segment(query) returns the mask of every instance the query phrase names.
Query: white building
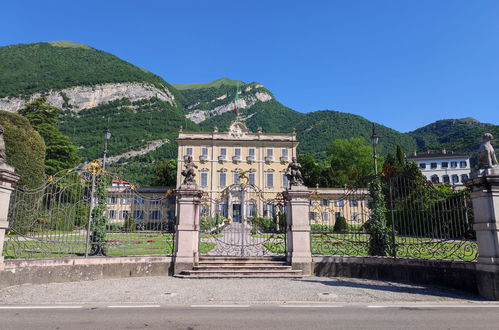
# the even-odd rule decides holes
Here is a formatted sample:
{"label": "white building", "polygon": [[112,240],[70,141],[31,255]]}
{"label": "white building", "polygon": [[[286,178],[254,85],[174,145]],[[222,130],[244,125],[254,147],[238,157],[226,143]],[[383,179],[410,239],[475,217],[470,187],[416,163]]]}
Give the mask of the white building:
{"label": "white building", "polygon": [[471,170],[469,156],[465,154],[458,154],[451,152],[450,153],[445,150],[439,153],[432,153],[428,152],[419,154],[415,153],[411,156],[407,157],[407,160],[416,162],[422,173],[427,179],[433,183],[447,183],[454,186],[464,186],[463,181],[468,180]]}

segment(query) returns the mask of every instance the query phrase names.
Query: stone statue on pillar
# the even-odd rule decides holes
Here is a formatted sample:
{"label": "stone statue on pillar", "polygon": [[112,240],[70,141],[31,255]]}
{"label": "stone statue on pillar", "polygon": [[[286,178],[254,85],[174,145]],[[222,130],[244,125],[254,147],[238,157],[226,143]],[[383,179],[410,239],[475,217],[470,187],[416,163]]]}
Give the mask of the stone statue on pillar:
{"label": "stone statue on pillar", "polygon": [[479,169],[483,169],[492,168],[498,167],[498,163],[493,146],[491,144],[491,140],[493,139],[493,135],[489,133],[485,133],[483,136],[482,143],[479,148],[478,153],[478,165]]}
{"label": "stone statue on pillar", "polygon": [[297,162],[297,158],[292,156],[292,160],[289,164],[286,170],[285,174],[288,179],[291,186],[300,186],[304,185],[303,176],[302,178],[301,169],[301,165]]}
{"label": "stone statue on pillar", "polygon": [[4,128],[1,124],[0,126],[0,164],[6,163],[7,161],[6,150],[5,141],[3,136],[4,130]]}
{"label": "stone statue on pillar", "polygon": [[183,169],[181,173],[184,178],[183,185],[191,186],[195,186],[196,185],[195,176],[196,176],[195,171],[198,167],[193,161],[193,159],[191,155],[189,155],[184,166],[184,171]]}

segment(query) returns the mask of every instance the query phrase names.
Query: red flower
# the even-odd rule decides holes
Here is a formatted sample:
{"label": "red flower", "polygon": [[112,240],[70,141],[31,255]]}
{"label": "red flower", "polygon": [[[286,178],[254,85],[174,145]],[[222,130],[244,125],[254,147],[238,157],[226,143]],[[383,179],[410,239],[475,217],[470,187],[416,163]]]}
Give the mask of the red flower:
{"label": "red flower", "polygon": [[140,241],[136,241],[135,244],[141,244],[144,242]]}
{"label": "red flower", "polygon": [[154,242],[154,240],[147,240],[148,243],[150,243]]}
{"label": "red flower", "polygon": [[333,244],[338,245],[344,244],[342,243],[343,242],[337,241]]}

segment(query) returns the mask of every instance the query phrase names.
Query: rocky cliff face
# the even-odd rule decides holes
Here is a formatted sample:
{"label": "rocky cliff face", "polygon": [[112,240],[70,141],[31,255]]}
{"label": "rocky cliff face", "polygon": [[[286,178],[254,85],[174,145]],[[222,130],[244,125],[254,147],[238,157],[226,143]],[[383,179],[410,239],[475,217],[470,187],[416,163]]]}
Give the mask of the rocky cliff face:
{"label": "rocky cliff face", "polygon": [[28,98],[22,98],[10,97],[0,98],[0,109],[8,111],[15,112],[22,108],[26,104],[41,96],[46,96],[49,104],[60,108],[69,109],[76,112],[85,109],[95,107],[101,104],[120,99],[126,98],[133,102],[143,99],[148,99],[154,97],[174,105],[175,101],[173,94],[167,88],[161,89],[151,85],[142,83],[116,83],[112,84],[104,84],[92,86],[78,86],[61,90],[51,91],[44,93],[37,93],[32,95]]}
{"label": "rocky cliff face", "polygon": [[[186,117],[197,124],[202,122],[211,117],[219,115],[234,110],[234,101],[229,103],[223,104],[209,110],[205,109],[199,108],[199,103],[196,103],[186,108],[190,111],[186,116]],[[257,91],[256,93],[249,95],[244,96],[237,100],[236,104],[238,109],[243,109],[250,108],[258,102],[266,102],[272,99],[271,95],[265,92]],[[223,100],[228,96],[225,94],[207,103],[212,103],[216,101]],[[250,88],[244,91],[252,90]]]}

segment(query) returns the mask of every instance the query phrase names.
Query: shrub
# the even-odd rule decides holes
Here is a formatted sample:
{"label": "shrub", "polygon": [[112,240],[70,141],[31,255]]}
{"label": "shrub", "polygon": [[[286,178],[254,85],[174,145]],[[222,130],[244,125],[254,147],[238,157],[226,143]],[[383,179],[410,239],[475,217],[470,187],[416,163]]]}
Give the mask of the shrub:
{"label": "shrub", "polygon": [[337,217],[334,226],[334,232],[343,232],[348,230],[348,225],[347,221],[344,217],[340,216],[341,217]]}
{"label": "shrub", "polygon": [[218,214],[214,217],[202,217],[200,220],[200,227],[201,231],[206,232],[218,232],[221,224],[223,224],[226,220],[226,218]]}
{"label": "shrub", "polygon": [[25,186],[31,188],[36,188],[41,186],[45,181],[44,169],[45,165],[45,144],[43,138],[35,131],[26,118],[18,114],[0,110],[0,124],[5,128],[4,136],[6,147],[7,160],[8,164],[14,167],[16,171],[21,177],[17,184],[19,186]]}
{"label": "shrub", "polygon": [[257,231],[262,232],[276,232],[277,230],[277,223],[273,218],[261,217],[254,217],[250,219],[250,223],[252,224],[254,233],[255,232]]}
{"label": "shrub", "polygon": [[310,225],[312,233],[313,232],[320,233],[333,233],[334,229],[334,227],[329,225],[313,224]]}

